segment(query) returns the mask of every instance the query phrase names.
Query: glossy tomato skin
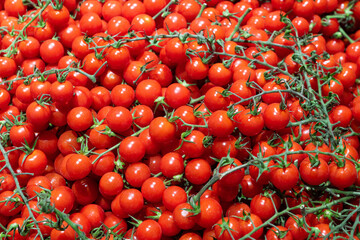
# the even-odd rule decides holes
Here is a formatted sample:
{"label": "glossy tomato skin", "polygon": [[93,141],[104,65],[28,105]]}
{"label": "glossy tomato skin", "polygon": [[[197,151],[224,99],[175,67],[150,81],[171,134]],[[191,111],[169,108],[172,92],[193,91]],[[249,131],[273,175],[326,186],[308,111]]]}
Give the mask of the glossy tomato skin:
{"label": "glossy tomato skin", "polygon": [[328,180],[329,176],[329,167],[325,160],[318,158],[318,165],[316,166],[312,166],[312,164],[309,158],[305,158],[301,163],[299,169],[300,175],[303,181],[311,185],[319,185],[324,182]]}
{"label": "glossy tomato skin", "polygon": [[290,115],[288,109],[282,110],[279,103],[272,103],[265,109],[264,116],[264,122],[265,126],[271,130],[278,130],[282,129],[286,127],[290,120]]}
{"label": "glossy tomato skin", "polygon": [[[259,216],[258,216],[255,214],[251,213],[250,216],[250,218],[246,220],[241,219],[239,220],[240,226],[240,236],[242,237],[250,233],[254,228],[259,226],[263,223]],[[260,239],[263,233],[263,228],[261,228],[252,234],[251,233],[251,237],[256,239]]]}
{"label": "glossy tomato skin", "polygon": [[222,214],[222,208],[219,202],[214,199],[210,198],[206,198],[204,199],[200,199],[200,214],[196,215],[196,220],[198,224],[199,225],[205,228],[207,228],[211,227],[221,218]]}
{"label": "glossy tomato skin", "polygon": [[299,173],[298,169],[295,165],[291,163],[289,166],[283,168],[281,167],[277,167],[275,164],[271,170],[270,176],[270,180],[275,187],[282,191],[291,189],[292,188],[298,183],[299,179]]}
{"label": "glossy tomato skin", "polygon": [[0,194],[0,207],[1,205],[0,211],[1,215],[6,216],[14,216],[20,212],[21,210],[21,205],[16,206],[16,202],[11,202],[9,201],[11,198],[16,199],[21,203],[22,202],[22,198],[17,194],[13,194],[15,193],[12,191],[5,191],[1,193]]}
{"label": "glossy tomato skin", "polygon": [[266,236],[267,239],[276,240],[280,239],[287,240],[292,240],[293,238],[292,233],[290,231],[285,234],[285,236],[282,235],[281,232],[287,231],[289,230],[285,227],[281,226],[276,226],[271,228],[267,231]]}
{"label": "glossy tomato skin", "polygon": [[352,185],[356,180],[356,171],[353,163],[349,160],[345,160],[343,166],[339,165],[335,162],[330,163],[329,168],[329,179],[330,183],[340,189],[343,189],[348,187]]}
{"label": "glossy tomato skin", "polygon": [[176,127],[173,123],[169,122],[169,120],[163,117],[157,117],[152,120],[149,127],[149,132],[152,139],[156,142],[161,143],[168,142],[174,139],[176,131]]}
{"label": "glossy tomato skin", "polygon": [[250,208],[251,208],[251,212],[259,216],[263,222],[267,220],[275,214],[276,210],[278,210],[279,209],[281,204],[281,200],[279,196],[275,193],[269,193],[269,196],[264,196],[261,194],[256,195],[251,201]]}
{"label": "glossy tomato skin", "polygon": [[24,172],[33,173],[34,175],[38,175],[42,174],[45,170],[48,161],[46,156],[44,152],[40,150],[36,149],[31,152],[31,153],[27,155],[24,153],[20,155],[19,160],[19,165],[20,169]]}
{"label": "glossy tomato skin", "polygon": [[51,201],[58,210],[63,211],[66,213],[69,213],[72,209],[74,205],[75,199],[74,193],[73,193],[71,189],[65,186],[60,186],[56,188],[51,192],[51,196],[50,199]]}

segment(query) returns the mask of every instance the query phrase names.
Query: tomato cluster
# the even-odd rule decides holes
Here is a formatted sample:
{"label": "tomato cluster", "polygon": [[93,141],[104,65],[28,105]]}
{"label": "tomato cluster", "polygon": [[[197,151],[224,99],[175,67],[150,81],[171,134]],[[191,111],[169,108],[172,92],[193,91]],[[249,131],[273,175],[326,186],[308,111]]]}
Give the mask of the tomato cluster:
{"label": "tomato cluster", "polygon": [[29,240],[117,239],[156,240],[177,239],[186,240],[284,239],[288,240],[359,239],[360,163],[359,159],[360,111],[360,2],[353,0],[245,0],[237,1],[215,0],[48,0],[44,1],[0,0],[0,239]]}

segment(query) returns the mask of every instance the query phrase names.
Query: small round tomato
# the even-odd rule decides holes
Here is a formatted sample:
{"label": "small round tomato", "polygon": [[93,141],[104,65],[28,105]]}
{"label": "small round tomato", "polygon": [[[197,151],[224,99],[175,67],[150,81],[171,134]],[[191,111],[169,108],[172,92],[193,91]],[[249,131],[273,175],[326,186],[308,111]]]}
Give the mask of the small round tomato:
{"label": "small round tomato", "polygon": [[144,204],[144,200],[142,195],[140,191],[136,189],[132,188],[124,190],[120,193],[120,200],[119,198],[121,208],[127,213],[131,215],[133,215],[137,213],[143,208]]}
{"label": "small round tomato", "polygon": [[288,109],[283,109],[279,103],[273,103],[271,104],[266,107],[263,117],[265,126],[271,130],[280,130],[285,128],[288,124],[290,120],[290,114]]}
{"label": "small round tomato", "polygon": [[218,110],[211,114],[211,115],[208,119],[207,124],[208,122],[208,127],[211,135],[218,137],[225,137],[231,134],[235,128],[234,123],[230,118],[228,115],[227,111],[223,110]]}
{"label": "small round tomato", "polygon": [[152,139],[156,142],[163,143],[168,142],[174,139],[175,137],[176,132],[176,128],[174,124],[164,117],[157,117],[152,120],[149,127],[149,132]]}
{"label": "small round tomato", "polygon": [[145,154],[145,147],[141,140],[138,137],[130,136],[128,137],[127,137],[123,140],[122,141],[119,146],[119,153],[123,161],[128,163],[132,163],[141,161]]}
{"label": "small round tomato", "polygon": [[239,239],[240,237],[240,224],[238,220],[236,218],[232,217],[225,217],[220,220],[217,223],[214,228],[215,232],[215,235],[218,240],[226,240]]}
{"label": "small round tomato", "polygon": [[247,109],[243,111],[242,111],[234,116],[233,119],[240,132],[246,136],[254,136],[259,134],[262,130],[264,126],[264,122],[263,115],[259,113],[252,113],[251,109]]}
{"label": "small round tomato", "polygon": [[6,78],[11,76],[15,74],[16,72],[17,67],[15,62],[13,59],[6,57],[0,57],[0,77],[2,78]]}
{"label": "small round tomato", "polygon": [[75,131],[80,132],[80,131],[84,131],[91,127],[93,123],[93,116],[90,110],[84,107],[76,107],[69,111],[69,112],[67,116],[67,122],[70,128]]}
{"label": "small round tomato", "polygon": [[178,186],[171,186],[166,189],[165,189],[163,193],[163,197],[162,201],[166,209],[170,211],[174,211],[174,210],[178,205],[182,203],[186,203],[187,199],[187,194],[184,189]]}
{"label": "small round tomato", "polygon": [[212,174],[211,167],[209,163],[206,160],[202,159],[193,159],[187,163],[185,169],[185,176],[187,180],[191,183],[196,185],[200,185],[206,183],[210,178]]}
{"label": "small round tomato", "polygon": [[205,78],[208,74],[209,68],[208,64],[203,63],[203,62],[200,57],[192,57],[191,59],[186,62],[185,69],[187,74],[192,80],[197,81]]}
{"label": "small round tomato", "polygon": [[49,64],[57,64],[59,61],[62,56],[63,58],[64,52],[64,48],[62,44],[58,41],[56,40],[51,39],[44,41],[40,46],[40,55],[43,60],[44,61]]}
{"label": "small round tomato", "polygon": [[345,160],[344,162],[335,162],[330,163],[329,168],[329,180],[332,185],[340,189],[343,189],[348,187],[354,184],[356,180],[357,176],[357,175],[354,163],[349,160]]}
{"label": "small round tomato", "polygon": [[136,97],[137,100],[142,104],[150,107],[154,107],[156,103],[155,100],[162,95],[162,90],[161,86],[156,80],[148,79],[140,82],[137,86],[135,91]]}
{"label": "small round tomato", "polygon": [[112,197],[117,195],[122,191],[123,187],[123,179],[121,175],[117,173],[113,172],[107,172],[109,173],[105,173],[101,178],[99,182],[99,189],[101,194],[105,197]]}
{"label": "small round tomato", "polygon": [[270,180],[273,185],[278,189],[281,191],[288,190],[292,188],[298,183],[299,179],[299,173],[298,169],[294,164],[290,163],[290,164],[283,167],[278,166],[274,165],[271,170],[270,173]]}
{"label": "small round tomato", "polygon": [[301,179],[306,183],[312,185],[319,185],[324,182],[328,180],[329,176],[329,167],[326,161],[318,157],[318,160],[312,159],[314,160],[310,160],[310,158],[305,158],[301,163],[299,168]]}
{"label": "small round tomato", "polygon": [[135,231],[134,236],[139,240],[160,240],[162,236],[162,230],[160,224],[156,221],[151,219],[147,219],[149,220],[142,221]]}
{"label": "small round tomato", "polygon": [[72,83],[70,81],[66,81],[62,82],[54,81],[56,82],[52,83],[50,90],[50,94],[53,101],[59,102],[62,103],[62,104],[67,102],[70,101],[73,96],[74,91],[74,87]]}
{"label": "small round tomato", "polygon": [[26,154],[27,153],[22,153],[19,158],[19,166],[22,172],[31,173],[35,175],[40,175],[44,172],[47,165],[47,158],[44,152],[40,150],[36,149],[31,152],[32,153]]}
{"label": "small round tomato", "polygon": [[60,186],[56,188],[51,192],[51,197],[50,199],[52,204],[54,204],[55,208],[66,213],[69,213],[72,209],[74,205],[75,199],[74,193],[72,191],[69,187],[64,186]]}
{"label": "small round tomato", "polygon": [[157,203],[161,201],[163,196],[163,192],[166,190],[164,182],[159,178],[157,177],[150,177],[152,178],[147,178],[143,183],[141,187],[141,192],[145,200],[152,203]]}
{"label": "small round tomato", "polygon": [[[115,159],[115,155],[111,152],[103,153],[107,150],[103,149],[99,149],[94,151],[95,154],[90,156],[89,158],[92,163],[92,173],[98,176],[102,176],[106,173],[108,172],[112,172],[115,166],[115,162],[114,164]],[[103,154],[101,156],[97,155],[99,154]],[[96,163],[95,161],[96,159]]]}
{"label": "small round tomato", "polygon": [[32,125],[35,131],[39,131],[44,130],[47,128],[50,121],[51,115],[51,111],[48,105],[42,104],[40,104],[34,101],[28,106],[26,110],[26,114],[28,122]]}
{"label": "small round tomato", "polygon": [[1,193],[0,194],[0,214],[3,216],[14,216],[20,212],[22,208],[22,205],[18,203],[22,203],[22,198],[17,194],[12,191],[5,191]]}
{"label": "small round tomato", "polygon": [[276,193],[266,192],[266,195],[260,194],[257,195],[252,199],[250,204],[251,212],[255,214],[260,217],[262,221],[265,221],[272,217],[275,214],[276,210],[279,210],[281,204],[281,200],[279,196]]}
{"label": "small round tomato", "polygon": [[116,144],[118,141],[113,132],[109,131],[110,130],[107,124],[102,124],[98,126],[95,126],[97,127],[91,129],[89,133],[89,140],[92,145],[96,148],[100,149],[104,149],[109,148]]}
{"label": "small round tomato", "polygon": [[36,197],[36,194],[39,193],[45,189],[51,190],[52,186],[50,181],[47,177],[43,176],[34,176],[36,177],[32,177],[28,182],[26,188],[26,192],[29,198],[33,198]]}
{"label": "small round tomato", "polygon": [[150,169],[147,165],[141,162],[136,162],[138,163],[133,163],[128,166],[125,171],[125,177],[127,181],[131,186],[136,188],[140,188],[147,179],[150,178],[151,174]]}
{"label": "small round tomato", "polygon": [[105,213],[104,211],[99,205],[95,204],[90,204],[83,207],[80,212],[81,213],[87,217],[91,224],[91,229],[101,226],[104,221],[105,217]]}
{"label": "small round tomato", "polygon": [[212,198],[202,198],[204,199],[200,199],[200,212],[199,214],[195,216],[196,221],[198,225],[205,228],[209,228],[211,227],[217,222],[221,219],[222,213],[222,208],[219,202]]}
{"label": "small round tomato", "polygon": [[269,229],[266,234],[266,239],[273,240],[293,240],[293,237],[291,233],[286,227],[280,226],[276,226]]}
{"label": "small round tomato", "polygon": [[74,154],[67,160],[66,165],[66,170],[71,180],[78,180],[83,178],[87,176],[91,172],[92,166],[90,160],[87,156],[80,154]]}
{"label": "small round tomato", "polygon": [[89,12],[82,16],[80,20],[80,28],[81,32],[85,32],[87,35],[91,36],[101,31],[102,27],[102,24],[101,19],[98,14],[91,12]]}
{"label": "small round tomato", "polygon": [[19,147],[23,146],[23,144],[27,144],[31,146],[31,145],[34,141],[35,137],[35,134],[32,125],[28,124],[23,124],[25,125],[15,125],[11,127],[9,135],[11,141],[13,145]]}

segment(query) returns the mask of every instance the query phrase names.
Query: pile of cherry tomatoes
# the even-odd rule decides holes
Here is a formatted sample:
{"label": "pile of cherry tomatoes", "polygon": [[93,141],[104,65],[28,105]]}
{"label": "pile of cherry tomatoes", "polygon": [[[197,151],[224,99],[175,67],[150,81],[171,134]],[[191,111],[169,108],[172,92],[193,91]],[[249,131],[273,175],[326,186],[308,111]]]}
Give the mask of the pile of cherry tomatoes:
{"label": "pile of cherry tomatoes", "polygon": [[294,239],[360,239],[360,163],[359,159],[360,141],[360,2],[355,0],[137,0],[0,0],[0,239],[26,240],[123,239],[146,240],[177,239],[181,240]]}

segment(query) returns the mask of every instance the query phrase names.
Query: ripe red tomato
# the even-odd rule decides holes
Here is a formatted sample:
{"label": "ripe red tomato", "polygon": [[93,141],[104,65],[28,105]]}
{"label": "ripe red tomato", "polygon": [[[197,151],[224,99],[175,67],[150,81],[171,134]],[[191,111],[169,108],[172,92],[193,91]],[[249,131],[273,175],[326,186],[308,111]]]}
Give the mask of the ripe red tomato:
{"label": "ripe red tomato", "polygon": [[290,163],[289,165],[282,167],[275,165],[271,168],[270,175],[270,180],[273,185],[278,189],[282,191],[287,190],[289,190],[295,187],[299,180],[299,173],[298,169],[294,164]]}
{"label": "ripe red tomato", "polygon": [[51,192],[51,197],[50,199],[52,203],[53,205],[54,203],[55,208],[66,213],[69,213],[72,209],[74,205],[75,199],[74,193],[73,193],[71,189],[65,186],[60,186],[56,188]]}
{"label": "ripe red tomato", "polygon": [[255,214],[260,217],[262,221],[265,221],[272,217],[275,213],[275,210],[279,210],[281,204],[281,200],[279,196],[276,193],[266,192],[266,195],[260,194],[256,195],[251,201],[250,208],[251,208],[251,212]]}
{"label": "ripe red tomato", "polygon": [[40,150],[36,149],[30,153],[28,154],[22,153],[19,158],[19,166],[22,172],[31,173],[37,176],[38,175],[42,174],[44,172],[47,165],[47,158],[44,152]]}

